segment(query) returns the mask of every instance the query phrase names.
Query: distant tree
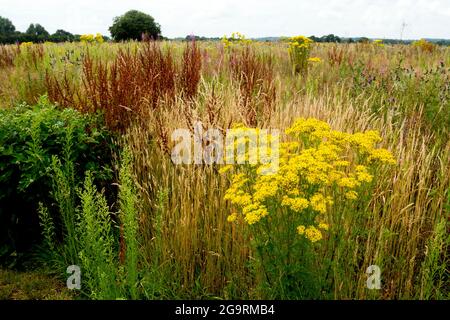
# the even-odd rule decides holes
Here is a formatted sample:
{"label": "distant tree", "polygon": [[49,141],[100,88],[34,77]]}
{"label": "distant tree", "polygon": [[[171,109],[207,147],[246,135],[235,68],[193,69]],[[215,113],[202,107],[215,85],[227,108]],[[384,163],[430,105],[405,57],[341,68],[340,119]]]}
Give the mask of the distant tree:
{"label": "distant tree", "polygon": [[321,37],[321,42],[334,43],[339,43],[341,42],[341,38],[333,34],[329,34],[329,35]]}
{"label": "distant tree", "polygon": [[362,37],[358,39],[358,42],[361,43],[369,43],[370,41],[370,39],[366,37]]}
{"label": "distant tree", "polygon": [[48,37],[49,35],[49,34],[45,29],[44,27],[39,24],[30,24],[30,25],[27,30],[26,33],[29,35],[40,37]]}
{"label": "distant tree", "polygon": [[205,37],[203,36],[189,35],[185,37],[184,41],[206,41],[210,39],[210,38]]}
{"label": "distant tree", "polygon": [[50,40],[54,42],[64,42],[73,41],[75,40],[75,36],[69,32],[66,31],[61,29],[58,29],[55,33],[51,35]]}
{"label": "distant tree", "polygon": [[449,46],[450,44],[450,40],[441,39],[437,41],[436,42],[437,45],[445,46]]}
{"label": "distant tree", "polygon": [[322,43],[320,42],[326,43],[330,43],[328,42],[335,43],[339,43],[341,42],[341,38],[332,34],[328,34],[330,35],[323,36],[319,38],[315,36],[310,36],[309,38],[315,42]]}
{"label": "distant tree", "polygon": [[15,31],[15,27],[12,22],[8,19],[0,16],[0,35],[10,35],[14,33]]}
{"label": "distant tree", "polygon": [[39,24],[30,24],[25,34],[28,36],[28,41],[37,42],[41,42],[49,40],[50,36],[50,34],[46,31],[44,27]]}
{"label": "distant tree", "polygon": [[139,11],[135,10],[131,10],[121,16],[115,18],[113,25],[109,29],[114,40],[118,41],[129,40],[141,40],[144,34],[151,38],[156,39],[161,36],[161,32],[160,25],[156,23],[153,17],[149,15]]}
{"label": "distant tree", "polygon": [[187,35],[184,40],[187,41],[199,41],[200,39],[200,37],[195,35]]}

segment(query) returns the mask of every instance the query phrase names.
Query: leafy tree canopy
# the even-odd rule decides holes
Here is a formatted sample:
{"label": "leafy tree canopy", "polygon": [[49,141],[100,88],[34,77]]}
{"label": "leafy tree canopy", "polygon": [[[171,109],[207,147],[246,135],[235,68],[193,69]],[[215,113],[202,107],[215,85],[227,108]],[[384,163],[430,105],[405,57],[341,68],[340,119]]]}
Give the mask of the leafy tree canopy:
{"label": "leafy tree canopy", "polygon": [[12,22],[8,19],[0,16],[0,35],[7,35],[11,34],[15,32],[15,27]]}
{"label": "leafy tree canopy", "polygon": [[51,40],[56,42],[73,41],[75,40],[75,36],[71,33],[61,29],[59,29],[51,36]]}
{"label": "leafy tree canopy", "polygon": [[309,38],[315,42],[333,43],[339,43],[341,42],[341,38],[332,34],[328,34],[330,35],[323,36],[319,38],[315,36],[312,36]]}
{"label": "leafy tree canopy", "polygon": [[115,18],[113,25],[109,29],[113,38],[117,41],[130,40],[141,40],[144,34],[151,38],[156,39],[161,36],[161,32],[160,25],[156,23],[153,17],[149,15],[139,11],[135,10],[131,10],[121,16]]}
{"label": "leafy tree canopy", "polygon": [[39,24],[30,24],[26,32],[26,34],[34,36],[41,37],[39,36],[48,37],[49,35],[49,34],[45,29],[44,27]]}

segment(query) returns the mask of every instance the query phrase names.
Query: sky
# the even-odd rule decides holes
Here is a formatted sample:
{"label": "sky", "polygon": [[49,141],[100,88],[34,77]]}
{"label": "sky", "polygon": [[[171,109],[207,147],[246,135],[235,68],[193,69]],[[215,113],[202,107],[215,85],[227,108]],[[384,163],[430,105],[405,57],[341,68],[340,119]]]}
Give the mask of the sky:
{"label": "sky", "polygon": [[108,29],[114,18],[132,9],[140,10],[153,16],[161,26],[163,35],[170,38],[181,37],[192,34],[210,37],[221,37],[237,30],[250,38],[272,36],[314,35],[320,36],[332,33],[341,37],[398,38],[408,39],[431,38],[450,38],[450,0],[229,0],[96,0],[34,0],[30,1],[20,0],[0,0],[0,16],[10,19],[19,31],[25,31],[30,23],[41,23],[51,34],[60,28],[75,34],[101,33],[109,36]]}

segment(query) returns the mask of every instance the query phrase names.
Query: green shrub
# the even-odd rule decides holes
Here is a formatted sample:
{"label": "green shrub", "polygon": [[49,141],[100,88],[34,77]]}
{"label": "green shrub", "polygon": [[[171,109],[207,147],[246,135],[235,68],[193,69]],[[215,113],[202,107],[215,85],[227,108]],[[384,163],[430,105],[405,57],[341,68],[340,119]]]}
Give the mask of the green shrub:
{"label": "green shrub", "polygon": [[[63,170],[72,181],[65,181],[73,188],[84,179],[84,172],[88,170],[96,174],[98,181],[106,183],[111,177],[111,151],[108,132],[104,128],[101,118],[93,115],[84,115],[72,109],[60,110],[53,106],[43,96],[36,106],[20,105],[13,108],[0,110],[0,261],[5,262],[12,253],[27,251],[40,240],[38,212],[38,203],[51,204],[54,198],[66,197],[65,208],[61,208],[65,217],[71,218],[74,198],[74,194],[67,195],[62,181],[55,185],[50,177],[55,175],[60,176]],[[55,220],[56,234],[61,235],[60,220]],[[54,156],[64,160],[65,165],[61,166]],[[55,210],[54,206],[49,206],[50,217]],[[64,203],[56,199],[59,204]]]}

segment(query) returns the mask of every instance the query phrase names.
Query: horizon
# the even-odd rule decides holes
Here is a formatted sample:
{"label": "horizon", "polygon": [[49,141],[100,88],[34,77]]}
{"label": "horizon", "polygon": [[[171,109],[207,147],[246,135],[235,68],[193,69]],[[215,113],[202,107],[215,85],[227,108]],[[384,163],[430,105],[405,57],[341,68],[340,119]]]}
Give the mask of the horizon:
{"label": "horizon", "polygon": [[[325,34],[321,35],[312,34],[304,36],[310,37],[314,36],[319,38],[325,36],[330,35],[334,35],[342,39],[356,39],[367,38],[370,40],[391,40],[400,41],[400,38],[387,38],[371,37],[367,37],[363,35],[345,37],[338,34]],[[401,40],[406,42],[411,41],[416,41],[421,39],[430,40],[442,40],[449,41],[450,38],[431,38],[424,37],[420,38],[405,38]],[[248,37],[248,39],[252,40],[271,39],[269,38],[278,39],[283,38],[288,36],[282,35],[276,36],[268,36],[252,37]],[[192,36],[209,39],[219,39],[224,36],[214,36],[208,37],[196,34]],[[170,40],[177,39],[183,39],[187,37],[193,35],[186,35],[184,36],[179,36],[167,38]],[[227,35],[230,36],[230,34]]]}
{"label": "horizon", "polygon": [[448,23],[450,16],[450,3],[440,0],[425,1],[401,0],[388,1],[356,0],[318,0],[309,4],[305,1],[280,0],[277,5],[267,0],[258,1],[252,0],[242,3],[235,0],[229,0],[218,3],[209,3],[205,0],[200,0],[190,3],[174,0],[163,3],[141,0],[122,1],[116,0],[109,1],[107,5],[103,2],[92,3],[86,0],[81,0],[76,3],[67,1],[45,0],[35,3],[22,0],[0,0],[0,15],[12,21],[18,31],[24,32],[31,23],[39,23],[52,34],[59,28],[75,34],[94,34],[98,32],[110,37],[109,29],[114,18],[134,9],[150,14],[161,27],[163,36],[169,38],[182,38],[192,34],[206,38],[221,37],[238,31],[250,38],[274,38],[284,36],[288,37],[300,34],[319,37],[330,34],[334,34],[342,38],[399,39],[408,40],[425,39],[450,39],[450,30]]}

